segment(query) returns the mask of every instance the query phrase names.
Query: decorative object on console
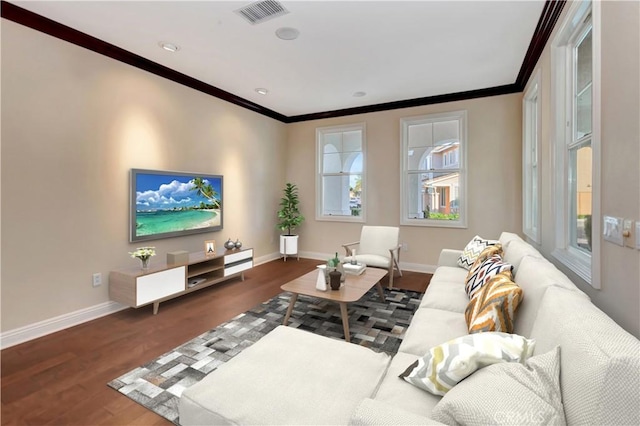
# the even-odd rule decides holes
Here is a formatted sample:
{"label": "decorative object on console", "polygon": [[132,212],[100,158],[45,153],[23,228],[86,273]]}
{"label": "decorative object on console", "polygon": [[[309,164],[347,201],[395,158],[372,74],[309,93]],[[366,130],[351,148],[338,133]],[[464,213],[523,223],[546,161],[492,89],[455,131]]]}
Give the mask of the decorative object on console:
{"label": "decorative object on console", "polygon": [[483,250],[490,246],[500,245],[500,242],[497,240],[488,240],[476,235],[465,247],[457,262],[459,266],[469,270],[471,269],[479,255],[483,252]]}
{"label": "decorative object on console", "polygon": [[495,331],[500,332],[513,333],[515,313],[523,297],[523,292],[521,288],[511,280],[511,272],[504,272],[498,274],[491,278],[471,300],[465,311],[465,318],[468,328],[470,334],[482,332]]}
{"label": "decorative object on console", "polygon": [[295,229],[301,225],[305,218],[300,212],[299,205],[298,189],[295,184],[287,183],[283,191],[284,195],[281,199],[280,204],[280,208],[277,213],[279,221],[276,227],[281,231],[286,231],[286,234],[280,235],[280,253],[284,255],[285,262],[288,255],[297,255],[299,260],[298,247],[298,235],[294,234]]}
{"label": "decorative object on console", "polygon": [[499,332],[488,332],[462,336],[431,348],[428,353],[410,365],[399,377],[420,388],[436,395],[444,395],[457,384],[475,371],[486,366],[502,362],[515,362],[522,363],[533,354],[535,341],[518,335]]}
{"label": "decorative object on console", "polygon": [[189,252],[183,250],[181,251],[167,252],[167,264],[171,266],[172,265],[180,265],[187,264],[189,260]]}
{"label": "decorative object on console", "polygon": [[242,246],[242,242],[238,241],[240,240],[238,239],[237,238],[234,244],[234,248],[236,249],[240,249]]}
{"label": "decorative object on console", "polygon": [[229,250],[233,250],[236,247],[234,242],[229,238],[224,244],[225,249]]}
{"label": "decorative object on console", "polygon": [[200,173],[191,173],[132,169],[130,180],[130,241],[143,241],[222,230],[223,225],[223,177],[219,175],[211,175]]}
{"label": "decorative object on console", "polygon": [[140,247],[133,252],[129,252],[132,258],[137,258],[141,260],[142,264],[142,269],[144,270],[148,269],[148,265],[150,257],[156,255],[155,247]]}
{"label": "decorative object on console", "polygon": [[209,256],[211,255],[215,255],[215,240],[208,240],[206,241],[205,242],[205,255]]}

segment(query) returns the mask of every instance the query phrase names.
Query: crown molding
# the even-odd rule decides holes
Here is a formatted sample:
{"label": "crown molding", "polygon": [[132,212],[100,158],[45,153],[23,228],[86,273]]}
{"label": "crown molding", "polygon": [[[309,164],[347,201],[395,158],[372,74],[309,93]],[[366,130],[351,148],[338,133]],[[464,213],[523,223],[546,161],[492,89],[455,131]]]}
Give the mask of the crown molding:
{"label": "crown molding", "polygon": [[135,67],[193,89],[285,123],[292,123],[413,107],[522,92],[535,67],[564,7],[566,0],[546,0],[544,7],[516,80],[513,84],[475,90],[417,98],[343,109],[292,116],[287,116],[176,71],[111,44],[10,3],[1,0],[1,16],[9,20]]}

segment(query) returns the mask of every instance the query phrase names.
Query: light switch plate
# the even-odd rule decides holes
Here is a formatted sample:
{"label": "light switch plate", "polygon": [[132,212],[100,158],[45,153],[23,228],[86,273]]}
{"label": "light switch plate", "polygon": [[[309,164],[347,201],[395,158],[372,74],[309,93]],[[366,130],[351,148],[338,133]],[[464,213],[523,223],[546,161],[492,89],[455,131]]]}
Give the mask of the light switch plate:
{"label": "light switch plate", "polygon": [[603,216],[603,234],[604,240],[614,243],[621,246],[624,246],[623,237],[623,219],[621,218],[609,216]]}
{"label": "light switch plate", "polygon": [[624,244],[626,247],[634,249],[636,246],[634,221],[630,219],[623,219],[623,232]]}

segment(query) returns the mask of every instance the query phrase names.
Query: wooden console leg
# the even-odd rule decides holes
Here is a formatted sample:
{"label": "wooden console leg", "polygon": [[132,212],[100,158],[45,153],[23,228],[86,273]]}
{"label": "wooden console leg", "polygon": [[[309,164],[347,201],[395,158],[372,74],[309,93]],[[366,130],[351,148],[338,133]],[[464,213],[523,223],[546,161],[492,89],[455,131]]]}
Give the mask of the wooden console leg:
{"label": "wooden console leg", "polygon": [[286,313],[283,323],[283,325],[287,325],[289,320],[295,304],[297,300],[298,294],[296,293],[292,293],[289,306]]}
{"label": "wooden console leg", "polygon": [[153,315],[157,315],[159,307],[160,302],[153,302]]}
{"label": "wooden console leg", "polygon": [[348,315],[347,308],[347,304],[344,302],[340,302],[340,308],[343,325],[344,332],[345,336],[345,340],[346,342],[350,342],[349,320]]}

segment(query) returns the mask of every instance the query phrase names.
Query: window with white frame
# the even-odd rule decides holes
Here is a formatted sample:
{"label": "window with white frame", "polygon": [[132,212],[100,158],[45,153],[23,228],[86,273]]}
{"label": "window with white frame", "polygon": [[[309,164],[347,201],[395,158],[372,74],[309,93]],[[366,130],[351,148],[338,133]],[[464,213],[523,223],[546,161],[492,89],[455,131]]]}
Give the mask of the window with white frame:
{"label": "window with white frame", "polygon": [[599,235],[600,214],[599,209],[600,138],[600,45],[599,28],[600,6],[598,2],[578,1],[573,3],[561,28],[552,45],[552,69],[554,73],[555,127],[555,148],[556,160],[554,176],[557,196],[555,203],[556,240],[553,255],[595,288],[600,288],[599,271],[599,239],[591,237]]}
{"label": "window with white frame", "polygon": [[365,147],[365,125],[362,123],[349,125],[319,128],[316,131],[317,140],[316,219],[322,220],[365,222]]}
{"label": "window with white frame", "polygon": [[402,163],[401,180],[401,225],[453,227],[466,227],[466,110],[401,119],[401,159]]}
{"label": "window with white frame", "polygon": [[523,102],[523,233],[535,242],[540,243],[540,171],[539,167],[541,122],[540,117],[541,113],[540,90],[540,70],[538,70],[532,80],[524,95]]}

